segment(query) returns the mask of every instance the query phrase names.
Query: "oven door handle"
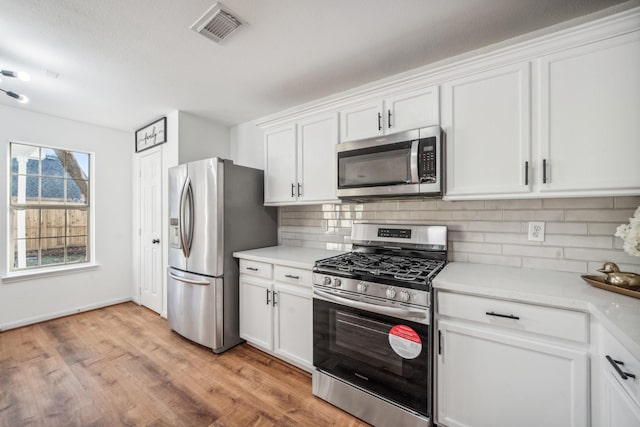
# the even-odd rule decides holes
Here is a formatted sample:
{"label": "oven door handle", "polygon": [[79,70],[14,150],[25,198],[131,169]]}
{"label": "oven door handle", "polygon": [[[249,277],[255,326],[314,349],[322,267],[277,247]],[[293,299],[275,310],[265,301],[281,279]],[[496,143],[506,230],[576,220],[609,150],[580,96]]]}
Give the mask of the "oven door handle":
{"label": "oven door handle", "polygon": [[427,310],[422,311],[388,307],[370,303],[359,301],[349,298],[334,295],[330,293],[316,289],[313,290],[314,295],[322,299],[355,308],[366,310],[380,314],[398,317],[423,319],[427,318]]}

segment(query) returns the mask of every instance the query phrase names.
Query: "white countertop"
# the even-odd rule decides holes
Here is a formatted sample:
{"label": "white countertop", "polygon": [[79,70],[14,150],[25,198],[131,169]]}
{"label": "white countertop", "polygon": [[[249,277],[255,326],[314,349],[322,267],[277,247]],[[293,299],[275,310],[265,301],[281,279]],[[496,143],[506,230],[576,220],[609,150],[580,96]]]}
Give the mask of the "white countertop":
{"label": "white countertop", "polygon": [[237,258],[282,265],[291,267],[307,269],[312,269],[316,261],[322,259],[338,255],[345,251],[337,251],[309,248],[289,246],[273,246],[245,251],[234,252],[233,256]]}
{"label": "white countertop", "polygon": [[501,298],[544,305],[589,312],[609,330],[636,358],[640,359],[640,300],[593,287],[582,280],[580,274],[549,271],[457,262],[451,262],[435,277],[433,284],[434,288],[491,297]]}

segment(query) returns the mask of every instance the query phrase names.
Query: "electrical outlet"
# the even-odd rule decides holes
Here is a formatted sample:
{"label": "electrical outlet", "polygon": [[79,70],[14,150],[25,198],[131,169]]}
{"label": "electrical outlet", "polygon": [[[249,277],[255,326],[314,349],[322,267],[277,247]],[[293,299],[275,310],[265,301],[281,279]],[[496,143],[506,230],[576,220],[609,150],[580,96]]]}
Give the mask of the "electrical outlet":
{"label": "electrical outlet", "polygon": [[531,241],[540,241],[540,242],[544,241],[545,231],[545,222],[528,222],[528,240]]}

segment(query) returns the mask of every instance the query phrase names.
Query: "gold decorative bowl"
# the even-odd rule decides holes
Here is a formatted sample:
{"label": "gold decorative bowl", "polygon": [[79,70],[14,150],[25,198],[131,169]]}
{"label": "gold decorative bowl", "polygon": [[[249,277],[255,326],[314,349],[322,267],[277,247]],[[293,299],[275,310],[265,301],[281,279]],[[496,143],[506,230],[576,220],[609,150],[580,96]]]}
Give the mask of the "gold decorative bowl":
{"label": "gold decorative bowl", "polygon": [[581,278],[590,285],[609,291],[640,299],[640,289],[636,288],[629,288],[612,285],[605,282],[605,276],[583,275],[582,274]]}

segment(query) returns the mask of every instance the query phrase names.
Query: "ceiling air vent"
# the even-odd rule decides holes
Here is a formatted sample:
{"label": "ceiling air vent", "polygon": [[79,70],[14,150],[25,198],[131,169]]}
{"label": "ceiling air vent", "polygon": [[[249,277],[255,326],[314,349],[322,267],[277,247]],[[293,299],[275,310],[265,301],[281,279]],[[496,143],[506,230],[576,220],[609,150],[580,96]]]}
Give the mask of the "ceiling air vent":
{"label": "ceiling air vent", "polygon": [[227,11],[223,9],[221,3],[216,3],[189,28],[208,38],[218,43],[219,43],[225,39],[239,27],[244,23],[241,20]]}

